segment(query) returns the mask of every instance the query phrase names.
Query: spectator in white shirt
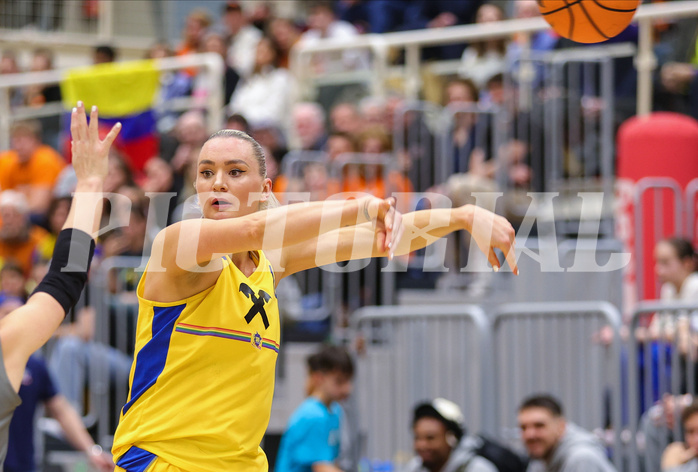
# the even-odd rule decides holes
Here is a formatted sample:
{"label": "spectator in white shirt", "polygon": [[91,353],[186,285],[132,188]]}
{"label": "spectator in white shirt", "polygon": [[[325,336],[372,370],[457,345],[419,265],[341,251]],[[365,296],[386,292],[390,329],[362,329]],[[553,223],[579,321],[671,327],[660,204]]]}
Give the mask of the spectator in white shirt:
{"label": "spectator in white shirt", "polygon": [[[308,29],[301,37],[301,41],[306,44],[311,44],[321,39],[332,39],[343,40],[348,43],[359,34],[357,30],[352,24],[336,18],[331,1],[316,1],[309,6]],[[358,68],[367,67],[368,61],[364,50],[350,50],[343,53],[330,53],[314,54],[313,66],[316,73],[349,70],[354,70]]]}
{"label": "spectator in white shirt", "polygon": [[284,120],[289,116],[290,97],[292,90],[292,78],[287,70],[277,67],[279,52],[277,45],[271,38],[265,36],[257,43],[255,60],[252,74],[238,85],[230,100],[230,112],[243,114],[253,128],[260,123],[272,124],[279,128],[285,129],[287,124]]}
{"label": "spectator in white shirt", "polygon": [[248,24],[247,19],[238,1],[231,1],[226,4],[223,10],[223,15],[222,19],[225,35],[228,39],[229,45],[227,54],[228,58],[228,64],[232,66],[238,73],[242,77],[248,77],[252,72],[254,67],[256,46],[262,36],[262,32],[253,26]]}

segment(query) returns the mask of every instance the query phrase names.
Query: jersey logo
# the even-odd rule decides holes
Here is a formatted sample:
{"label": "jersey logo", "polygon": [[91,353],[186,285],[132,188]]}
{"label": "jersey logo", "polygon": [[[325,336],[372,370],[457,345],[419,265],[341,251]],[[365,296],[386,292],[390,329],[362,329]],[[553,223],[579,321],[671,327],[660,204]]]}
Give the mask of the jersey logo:
{"label": "jersey logo", "polygon": [[262,344],[262,336],[257,332],[255,332],[251,337],[251,343],[259,350],[261,350]]}
{"label": "jersey logo", "polygon": [[260,314],[266,330],[269,326],[269,321],[265,310],[264,305],[271,300],[271,295],[260,289],[256,296],[254,292],[247,284],[241,282],[239,289],[243,294],[253,302],[253,306],[249,310],[245,317],[246,322],[249,324],[257,314]]}

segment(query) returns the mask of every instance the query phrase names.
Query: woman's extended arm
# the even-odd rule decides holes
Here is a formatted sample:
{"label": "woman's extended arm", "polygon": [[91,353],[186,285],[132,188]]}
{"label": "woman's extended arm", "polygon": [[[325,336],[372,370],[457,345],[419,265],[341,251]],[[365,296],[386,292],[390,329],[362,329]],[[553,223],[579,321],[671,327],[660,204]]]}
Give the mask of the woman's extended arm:
{"label": "woman's extended arm", "polygon": [[[495,269],[499,270],[499,261],[494,249],[501,250],[514,273],[518,275],[518,270],[514,248],[515,231],[506,219],[482,208],[471,205],[466,205],[453,209],[442,209],[424,210],[407,213],[402,216],[402,227],[405,233],[395,248],[395,255],[406,254],[425,247],[452,232],[465,229],[470,232],[473,239]],[[321,265],[347,260],[386,256],[387,252],[377,242],[372,225],[367,224],[362,226],[342,228],[325,234],[312,241],[285,249],[285,265],[278,270],[280,277]]]}
{"label": "woman's extended arm", "polygon": [[296,245],[330,231],[375,220],[381,228],[380,235],[381,245],[386,251],[399,242],[401,215],[395,210],[394,199],[384,199],[368,196],[359,199],[295,204],[259,212],[241,217],[220,220],[204,219],[183,221],[164,229],[155,240],[151,259],[159,257],[158,261],[163,269],[184,272],[202,270],[201,266],[221,255],[262,249],[269,250]]}

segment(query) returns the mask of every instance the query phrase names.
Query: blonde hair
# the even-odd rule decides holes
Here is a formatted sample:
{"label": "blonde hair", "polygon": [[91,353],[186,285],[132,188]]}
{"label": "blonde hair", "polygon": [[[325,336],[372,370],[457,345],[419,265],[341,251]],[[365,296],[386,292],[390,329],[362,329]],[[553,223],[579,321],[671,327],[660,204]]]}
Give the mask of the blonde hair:
{"label": "blonde hair", "polygon": [[[212,134],[206,141],[207,142],[216,138],[233,138],[248,142],[252,146],[253,154],[258,164],[261,176],[266,179],[267,178],[266,161],[264,150],[260,144],[256,140],[246,133],[242,131],[229,129],[223,129]],[[269,197],[264,202],[260,202],[259,209],[262,210],[279,207],[280,203],[273,193],[271,191]]]}

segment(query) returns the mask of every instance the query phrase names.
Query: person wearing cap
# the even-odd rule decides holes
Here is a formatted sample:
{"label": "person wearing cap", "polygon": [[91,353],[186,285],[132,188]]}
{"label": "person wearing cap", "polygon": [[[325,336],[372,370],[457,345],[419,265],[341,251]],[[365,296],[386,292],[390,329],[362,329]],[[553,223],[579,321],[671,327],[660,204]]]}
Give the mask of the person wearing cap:
{"label": "person wearing cap", "polygon": [[432,401],[418,405],[414,410],[413,426],[414,440],[414,448],[417,456],[408,463],[405,472],[497,472],[497,468],[488,460],[476,454],[476,441],[465,433],[462,413],[457,404],[442,398],[437,398]]}
{"label": "person wearing cap", "polygon": [[616,472],[615,468],[607,458],[602,444],[589,432],[576,425],[565,420],[560,402],[549,395],[537,395],[526,398],[519,408],[518,419],[521,432],[521,438],[528,453],[532,460],[529,465],[527,472]]}

